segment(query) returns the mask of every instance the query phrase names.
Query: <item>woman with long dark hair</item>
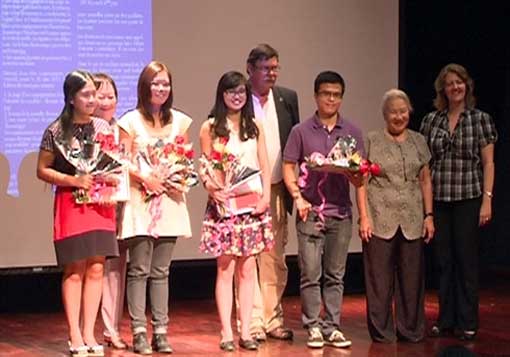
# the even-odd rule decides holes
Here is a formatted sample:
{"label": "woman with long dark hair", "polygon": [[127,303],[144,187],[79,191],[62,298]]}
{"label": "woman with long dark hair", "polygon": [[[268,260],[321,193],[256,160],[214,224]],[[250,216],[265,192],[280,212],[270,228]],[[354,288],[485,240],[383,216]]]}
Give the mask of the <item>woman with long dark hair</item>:
{"label": "woman with long dark hair", "polygon": [[[104,356],[103,347],[98,344],[94,336],[94,328],[101,297],[104,261],[106,257],[118,256],[118,249],[115,237],[115,209],[114,205],[94,204],[76,204],[72,192],[77,188],[89,190],[93,183],[93,177],[88,174],[77,173],[75,168],[68,162],[56,144],[60,143],[74,149],[83,148],[83,142],[93,140],[95,133],[109,131],[109,124],[105,121],[92,116],[96,107],[96,90],[92,76],[86,71],[73,71],[66,76],[64,83],[64,107],[59,117],[48,126],[43,135],[38,158],[37,175],[39,179],[56,186],[54,209],[54,241],[58,265],[63,266],[62,295],[69,331],[69,350],[72,356]],[[80,328],[80,314],[82,323]]]}
{"label": "woman with long dark hair", "polygon": [[[182,192],[167,189],[164,182],[156,173],[144,171],[136,159],[138,154],[147,148],[174,141],[177,136],[182,137],[184,142],[188,142],[188,129],[192,121],[189,116],[172,108],[173,97],[172,78],[170,71],[163,63],[153,61],[142,70],[138,82],[138,100],[136,108],[122,116],[118,122],[121,140],[134,159],[130,174],[131,181],[130,200],[125,204],[122,221],[119,230],[119,239],[129,239],[129,263],[127,275],[127,298],[133,336],[133,348],[135,353],[144,354],[151,354],[153,350],[163,353],[173,353],[167,338],[169,285],[168,281],[171,258],[177,237],[191,237],[191,226],[185,196]],[[145,311],[146,303],[146,286],[149,285],[153,332],[152,343],[148,343]],[[148,191],[160,202],[156,210],[151,209],[151,203],[145,198]]]}
{"label": "woman with long dark hair", "polygon": [[261,126],[254,119],[250,103],[251,97],[246,78],[241,73],[232,71],[224,74],[218,82],[215,104],[210,117],[202,126],[200,136],[201,150],[209,158],[214,147],[221,141],[229,153],[238,156],[242,165],[261,170],[263,193],[252,212],[228,217],[222,216],[218,208],[227,198],[227,194],[224,190],[213,185],[205,178],[204,185],[209,194],[208,202],[202,231],[201,250],[217,256],[216,302],[222,326],[220,348],[225,351],[231,351],[235,349],[231,324],[233,279],[235,273],[238,288],[241,328],[239,343],[240,348],[252,350],[258,349],[258,343],[251,337],[249,328],[253,302],[256,264],[255,259],[256,255],[265,249],[269,249],[273,243],[270,218],[268,207],[270,196],[270,176],[264,134]]}

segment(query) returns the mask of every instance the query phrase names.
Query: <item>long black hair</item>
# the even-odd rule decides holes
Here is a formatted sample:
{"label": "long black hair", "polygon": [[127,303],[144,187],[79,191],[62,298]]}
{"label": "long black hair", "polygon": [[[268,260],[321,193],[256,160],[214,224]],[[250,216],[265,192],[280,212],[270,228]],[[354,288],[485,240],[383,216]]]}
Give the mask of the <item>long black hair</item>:
{"label": "long black hair", "polygon": [[229,137],[229,130],[227,126],[227,119],[228,109],[225,104],[224,98],[224,94],[227,90],[236,88],[240,85],[245,85],[246,89],[246,102],[241,110],[241,117],[239,134],[241,141],[245,141],[251,138],[258,138],[259,132],[258,128],[254,120],[253,108],[251,91],[247,80],[242,73],[235,71],[229,71],[220,78],[217,88],[215,104],[209,116],[215,118],[211,126],[214,137]]}
{"label": "long black hair", "polygon": [[64,98],[64,106],[60,114],[57,119],[60,123],[62,134],[64,141],[70,141],[72,137],[73,132],[72,128],[74,111],[74,106],[72,103],[73,99],[78,92],[86,86],[89,81],[94,83],[93,77],[89,72],[80,70],[75,70],[66,75],[63,86]]}

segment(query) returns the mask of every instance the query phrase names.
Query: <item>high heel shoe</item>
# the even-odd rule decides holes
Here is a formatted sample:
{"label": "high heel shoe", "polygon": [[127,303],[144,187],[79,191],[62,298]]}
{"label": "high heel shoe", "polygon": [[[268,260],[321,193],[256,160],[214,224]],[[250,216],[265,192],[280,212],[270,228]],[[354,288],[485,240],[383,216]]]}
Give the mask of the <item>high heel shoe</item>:
{"label": "high heel shoe", "polygon": [[72,341],[68,341],[69,351],[69,355],[73,357],[85,357],[89,356],[88,351],[88,346],[84,345],[76,347],[72,347],[71,342]]}
{"label": "high heel shoe", "polygon": [[124,350],[128,348],[128,344],[119,336],[111,337],[113,336],[108,336],[104,335],[104,341],[107,345],[108,347],[112,347],[119,350]]}
{"label": "high heel shoe", "polygon": [[94,345],[92,346],[87,346],[88,350],[87,351],[87,356],[102,357],[104,356],[104,347],[101,345]]}

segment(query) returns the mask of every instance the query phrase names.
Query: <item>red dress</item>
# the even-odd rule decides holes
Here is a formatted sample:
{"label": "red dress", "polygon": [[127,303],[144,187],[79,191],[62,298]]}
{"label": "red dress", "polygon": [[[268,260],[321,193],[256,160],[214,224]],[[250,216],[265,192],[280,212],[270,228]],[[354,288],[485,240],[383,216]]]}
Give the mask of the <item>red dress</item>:
{"label": "red dress", "polygon": [[[118,246],[116,239],[115,205],[83,204],[76,204],[73,195],[74,187],[57,187],[54,202],[54,242],[58,264],[63,265],[96,256],[114,257],[118,256]],[[75,169],[65,158],[55,145],[55,139],[62,135],[59,121],[55,121],[45,130],[39,149],[55,153],[54,169],[65,174],[74,175]],[[110,130],[107,122],[101,119],[93,118],[89,124],[73,124],[73,136],[80,140],[80,135],[92,135],[98,131]]]}

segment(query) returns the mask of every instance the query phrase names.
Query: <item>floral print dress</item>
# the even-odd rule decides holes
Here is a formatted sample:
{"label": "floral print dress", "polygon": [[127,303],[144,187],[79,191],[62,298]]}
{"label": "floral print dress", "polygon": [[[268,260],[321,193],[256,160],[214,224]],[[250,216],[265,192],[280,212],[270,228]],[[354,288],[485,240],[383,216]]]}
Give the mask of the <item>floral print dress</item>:
{"label": "floral print dress", "polygon": [[[255,255],[265,250],[270,250],[274,245],[271,222],[271,217],[268,209],[263,215],[253,215],[249,213],[227,216],[229,217],[222,216],[214,200],[210,196],[207,203],[202,230],[200,249],[202,252],[218,256],[225,255],[246,256]],[[257,151],[257,141],[255,138],[241,141],[238,133],[230,128],[230,137],[226,146],[228,151],[240,157],[241,163],[246,166],[259,169]]]}

